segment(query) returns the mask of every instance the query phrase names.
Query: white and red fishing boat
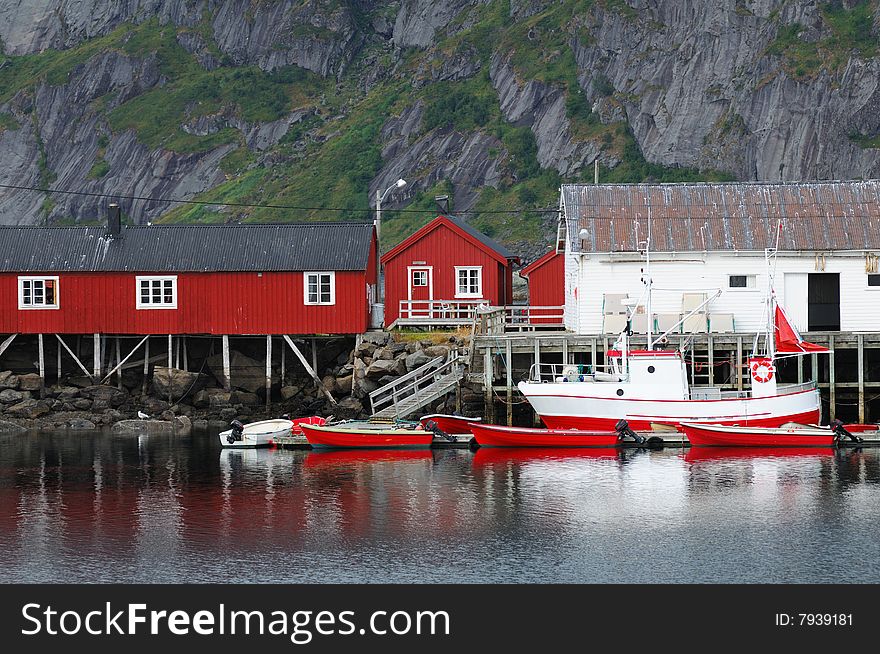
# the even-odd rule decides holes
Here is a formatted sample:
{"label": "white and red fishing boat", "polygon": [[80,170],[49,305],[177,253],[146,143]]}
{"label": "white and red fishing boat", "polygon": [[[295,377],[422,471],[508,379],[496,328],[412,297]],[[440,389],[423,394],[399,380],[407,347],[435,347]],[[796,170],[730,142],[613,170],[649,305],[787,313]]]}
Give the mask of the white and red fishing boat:
{"label": "white and red fishing boat", "polygon": [[[773,292],[770,260],[776,250],[766,250],[768,269],[768,286],[764,303],[766,331],[756,335],[750,365],[751,391],[732,391],[714,387],[690,388],[683,351],[655,349],[673,329],[653,339],[649,324],[646,350],[630,349],[628,329],[623,332],[614,347],[606,353],[606,365],[601,369],[578,365],[538,364],[533,366],[528,381],[519,382],[518,387],[547,426],[554,429],[572,429],[612,431],[618,420],[625,419],[635,431],[651,429],[652,422],[679,427],[684,422],[759,427],[777,427],[789,422],[812,424],[819,423],[821,406],[815,382],[778,386],[774,362],[780,358],[830,351],[826,348],[805,341],[787,319]],[[643,305],[651,316],[651,279],[649,267],[643,277],[646,286],[645,293],[635,306]],[[720,291],[682,318],[679,325],[720,295]],[[758,347],[763,335],[763,349]]]}
{"label": "white and red fishing boat", "polygon": [[421,429],[411,429],[392,426],[382,426],[366,423],[341,423],[330,425],[300,424],[301,428],[310,445],[317,448],[397,448],[430,447],[435,433]]}
{"label": "white and red fishing boat", "polygon": [[436,428],[447,434],[453,435],[460,434],[472,434],[470,423],[481,423],[482,417],[469,417],[445,414],[431,414],[420,417],[419,422],[424,429],[431,429],[427,423],[433,422]]}

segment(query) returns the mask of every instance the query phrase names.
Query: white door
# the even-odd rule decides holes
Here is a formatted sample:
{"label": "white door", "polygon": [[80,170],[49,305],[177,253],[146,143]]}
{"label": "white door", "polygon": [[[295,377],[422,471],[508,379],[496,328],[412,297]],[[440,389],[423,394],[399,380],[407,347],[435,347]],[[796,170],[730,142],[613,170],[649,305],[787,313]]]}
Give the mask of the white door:
{"label": "white door", "polygon": [[784,273],[784,295],[781,303],[789,319],[799,331],[807,331],[808,325],[808,273]]}

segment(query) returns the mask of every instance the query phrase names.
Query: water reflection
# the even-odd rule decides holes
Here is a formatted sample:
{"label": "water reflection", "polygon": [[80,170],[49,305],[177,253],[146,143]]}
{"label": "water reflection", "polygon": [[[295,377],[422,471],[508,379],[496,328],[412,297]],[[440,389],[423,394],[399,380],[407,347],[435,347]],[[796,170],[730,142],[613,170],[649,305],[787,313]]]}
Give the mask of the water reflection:
{"label": "water reflection", "polygon": [[0,581],[836,581],[838,556],[847,556],[849,574],[867,582],[880,579],[877,557],[880,540],[880,450],[694,448],[690,450],[544,449],[416,450],[363,452],[331,451],[220,450],[211,436],[119,438],[106,434],[42,434],[0,439]]}

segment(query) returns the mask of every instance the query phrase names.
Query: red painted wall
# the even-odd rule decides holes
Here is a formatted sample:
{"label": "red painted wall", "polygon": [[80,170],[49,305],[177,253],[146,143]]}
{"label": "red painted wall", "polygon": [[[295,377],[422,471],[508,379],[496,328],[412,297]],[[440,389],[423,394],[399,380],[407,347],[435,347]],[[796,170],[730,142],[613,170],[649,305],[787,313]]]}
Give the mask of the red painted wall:
{"label": "red painted wall", "polygon": [[[565,305],[564,254],[552,251],[534,262],[521,271],[520,275],[528,280],[530,306],[561,306]],[[562,311],[534,311],[532,315],[546,314],[551,315],[559,315]],[[543,321],[538,319],[532,322],[559,322],[559,319]]]}
{"label": "red painted wall", "polygon": [[[493,305],[512,304],[512,271],[509,263],[502,264],[484,249],[445,224],[427,231],[431,224],[424,228],[425,235],[397,253],[391,252],[394,256],[383,260],[385,272],[385,325],[391,325],[399,316],[400,300],[407,300],[410,280],[408,270],[409,266],[433,266],[433,300],[456,301],[456,266],[482,266],[482,299]],[[478,298],[460,298],[469,300]]]}
{"label": "red painted wall", "polygon": [[18,310],[18,273],[0,273],[0,333],[135,334],[352,334],[365,332],[369,323],[369,305],[367,299],[367,284],[375,281],[375,258],[371,271],[335,272],[336,292],[334,305],[304,306],[303,272],[181,273],[177,275],[178,309],[136,310],[136,278],[140,273],[44,273],[59,276],[59,309]]}

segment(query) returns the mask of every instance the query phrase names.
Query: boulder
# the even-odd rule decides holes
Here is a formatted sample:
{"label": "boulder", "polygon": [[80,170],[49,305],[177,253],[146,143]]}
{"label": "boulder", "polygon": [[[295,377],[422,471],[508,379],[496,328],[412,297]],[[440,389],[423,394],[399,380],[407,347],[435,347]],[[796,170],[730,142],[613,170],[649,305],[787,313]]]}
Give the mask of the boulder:
{"label": "boulder", "polygon": [[42,380],[38,373],[29,373],[19,376],[19,390],[36,391],[42,387]]}
{"label": "boulder", "polygon": [[71,377],[67,379],[67,385],[74,386],[80,388],[85,388],[93,385],[94,383],[92,379],[86,376],[78,376],[76,377]]}
{"label": "boulder", "polygon": [[386,350],[391,352],[395,356],[403,354],[407,351],[407,344],[404,342],[396,342],[389,344],[386,348]]}
{"label": "boulder", "polygon": [[405,362],[406,371],[412,371],[424,365],[429,362],[434,358],[428,354],[423,350],[417,350],[406,357]]}
{"label": "boulder", "polygon": [[81,418],[75,418],[68,421],[66,425],[68,429],[73,430],[93,430],[97,428],[95,423],[89,420]]}
{"label": "boulder", "polygon": [[225,407],[227,408],[222,408],[219,412],[220,417],[227,423],[231,420],[234,419],[238,412],[237,409],[230,407]]}
{"label": "boulder", "polygon": [[112,425],[111,432],[115,434],[136,436],[141,435],[173,434],[174,430],[172,423],[170,421],[152,420],[121,420]]}
{"label": "boulder", "polygon": [[32,419],[48,414],[51,410],[45,402],[32,399],[26,399],[21,402],[10,406],[6,409],[6,413],[13,416]]}
{"label": "boulder", "polygon": [[200,390],[207,380],[207,376],[198,372],[191,372],[174,368],[156,366],[153,373],[152,388],[156,395],[163,398],[171,397],[177,400],[186,394]]}
{"label": "boulder", "polygon": [[358,358],[362,358],[364,356],[372,356],[373,352],[377,349],[376,345],[367,341],[364,341],[356,348],[355,353]]}
{"label": "boulder", "polygon": [[209,405],[212,408],[219,408],[228,407],[231,403],[232,393],[225,391],[222,389],[208,389]]}
{"label": "boulder", "polygon": [[332,375],[327,375],[322,378],[322,383],[325,388],[332,394],[337,392],[336,385],[336,378]]}
{"label": "boulder", "polygon": [[261,404],[261,399],[256,394],[238,390],[232,393],[230,397],[230,403],[234,405],[257,406]]}
{"label": "boulder", "polygon": [[70,401],[79,397],[81,389],[74,386],[59,386],[54,389],[54,393],[57,398],[62,401]]}
{"label": "boulder", "polygon": [[353,375],[350,374],[345,376],[336,378],[336,386],[339,392],[344,395],[349,395],[352,389]]}
{"label": "boulder", "polygon": [[128,394],[124,391],[118,390],[115,386],[103,385],[94,385],[80,389],[80,395],[93,401],[93,406],[97,407],[100,402],[100,408],[118,407],[128,400]]}
{"label": "boulder", "polygon": [[287,401],[298,395],[302,389],[300,386],[283,386],[280,390],[281,397],[285,401]]}
{"label": "boulder", "polygon": [[189,435],[193,428],[193,424],[189,417],[185,415],[180,415],[175,417],[172,423],[175,435],[182,436]]}
{"label": "boulder", "polygon": [[14,434],[26,432],[26,428],[14,423],[8,421],[0,420],[0,434]]}
{"label": "boulder", "polygon": [[407,365],[403,360],[387,359],[375,359],[366,370],[366,375],[368,378],[377,379],[387,375],[400,375],[405,373],[407,369]]}
{"label": "boulder", "polygon": [[381,331],[373,331],[362,334],[362,343],[369,343],[377,345],[384,345],[391,341],[392,337],[389,332]]}
{"label": "boulder", "polygon": [[[265,362],[261,362],[246,356],[238,351],[232,350],[230,354],[230,387],[244,390],[254,393],[265,386]],[[223,358],[221,353],[207,358],[207,364],[212,374],[222,384],[226,383],[223,368]]]}
{"label": "boulder", "polygon": [[75,400],[71,403],[76,410],[80,410],[85,411],[91,409],[92,405],[92,401],[88,399],[84,398],[80,398]]}
{"label": "boulder", "polygon": [[5,404],[15,404],[25,399],[30,399],[30,393],[26,391],[19,391],[9,388],[0,391],[0,403]]}
{"label": "boulder", "polygon": [[150,415],[157,415],[171,407],[166,401],[151,397],[142,397],[138,409],[139,410]]}
{"label": "boulder", "polygon": [[210,395],[206,390],[201,390],[196,392],[192,400],[194,407],[201,409],[208,408],[210,405]]}
{"label": "boulder", "polygon": [[373,361],[380,360],[391,360],[395,358],[394,353],[387,348],[378,348],[373,354]]}
{"label": "boulder", "polygon": [[445,359],[449,356],[450,349],[448,346],[442,345],[433,345],[423,349],[423,351],[431,357],[436,357],[440,356]]}
{"label": "boulder", "polygon": [[19,387],[20,380],[18,376],[14,375],[12,371],[4,371],[0,373],[0,389],[18,389]]}

